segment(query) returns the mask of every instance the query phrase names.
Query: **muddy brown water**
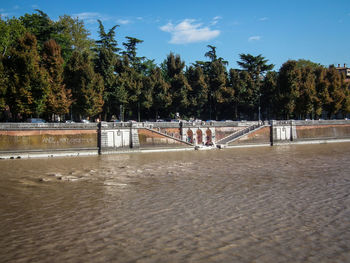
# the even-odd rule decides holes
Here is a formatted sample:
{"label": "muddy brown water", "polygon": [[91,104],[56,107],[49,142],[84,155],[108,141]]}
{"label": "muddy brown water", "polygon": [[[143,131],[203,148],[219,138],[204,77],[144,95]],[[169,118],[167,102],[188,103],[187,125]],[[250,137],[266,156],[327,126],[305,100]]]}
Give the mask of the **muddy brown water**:
{"label": "muddy brown water", "polygon": [[205,151],[131,154],[68,158],[9,160],[0,160],[0,262],[350,262],[350,143],[246,148]]}

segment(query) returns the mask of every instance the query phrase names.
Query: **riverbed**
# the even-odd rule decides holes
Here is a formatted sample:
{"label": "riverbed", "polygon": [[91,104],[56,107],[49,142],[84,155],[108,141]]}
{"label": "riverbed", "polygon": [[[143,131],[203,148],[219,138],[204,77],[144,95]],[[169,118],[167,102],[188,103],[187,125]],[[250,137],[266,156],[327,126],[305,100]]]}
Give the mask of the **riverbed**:
{"label": "riverbed", "polygon": [[0,262],[319,262],[350,262],[350,143],[313,145],[295,145],[271,147],[242,148],[206,151],[191,151],[160,153],[146,153],[43,159],[0,160]]}

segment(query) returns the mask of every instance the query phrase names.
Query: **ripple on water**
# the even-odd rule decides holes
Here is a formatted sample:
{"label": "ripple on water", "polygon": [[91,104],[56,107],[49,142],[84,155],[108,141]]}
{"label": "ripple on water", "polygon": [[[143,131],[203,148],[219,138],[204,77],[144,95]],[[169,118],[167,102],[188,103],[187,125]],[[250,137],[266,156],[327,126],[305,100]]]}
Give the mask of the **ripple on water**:
{"label": "ripple on water", "polygon": [[[350,146],[324,145],[283,147],[269,147],[262,149],[237,149],[233,150],[131,155],[81,158],[77,159],[49,159],[44,163],[33,160],[16,162],[16,168],[4,161],[0,178],[0,227],[0,250],[3,262],[172,262],[350,262],[350,179],[347,172],[347,165],[350,161]],[[74,182],[57,179],[70,176],[78,179]],[[38,182],[38,178],[46,178],[51,181]],[[43,167],[36,170],[28,167]]]}

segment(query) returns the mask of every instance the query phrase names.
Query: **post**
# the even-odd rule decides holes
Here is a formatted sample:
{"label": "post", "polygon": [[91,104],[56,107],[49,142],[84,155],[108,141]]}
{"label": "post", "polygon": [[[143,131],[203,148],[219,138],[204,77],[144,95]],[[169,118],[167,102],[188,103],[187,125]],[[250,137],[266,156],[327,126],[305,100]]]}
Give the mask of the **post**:
{"label": "post", "polygon": [[273,140],[274,136],[273,132],[274,130],[274,120],[271,120],[270,123],[270,145],[273,146],[274,144],[274,138]]}

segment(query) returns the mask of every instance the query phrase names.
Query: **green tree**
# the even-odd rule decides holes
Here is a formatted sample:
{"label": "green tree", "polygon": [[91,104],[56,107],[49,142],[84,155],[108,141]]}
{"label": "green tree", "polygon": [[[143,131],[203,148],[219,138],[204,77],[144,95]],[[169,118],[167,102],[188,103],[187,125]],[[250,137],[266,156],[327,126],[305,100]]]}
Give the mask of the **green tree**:
{"label": "green tree", "polygon": [[68,15],[59,16],[59,20],[55,23],[58,30],[57,34],[56,39],[59,39],[59,42],[62,49],[62,55],[65,61],[68,61],[74,49],[80,52],[88,52],[93,48],[94,44],[93,40],[89,39],[90,33],[85,27],[84,21],[77,19],[79,18],[74,18]]}
{"label": "green tree", "polygon": [[328,114],[328,118],[331,118],[331,116],[337,114],[341,109],[342,108],[344,99],[345,99],[346,95],[344,87],[344,80],[342,76],[333,65],[327,71],[327,73],[325,77],[326,78],[326,82],[328,86],[328,90],[330,98],[329,102],[324,104],[323,107],[327,112]]}
{"label": "green tree", "polygon": [[46,104],[48,91],[47,72],[40,65],[40,57],[37,50],[37,42],[34,35],[27,33],[22,38],[18,39],[16,46],[15,46],[9,50],[9,54],[3,61],[8,79],[8,86],[6,98],[7,102],[6,104],[9,106],[15,120],[22,119],[29,116],[33,116],[37,117],[44,113],[46,109]]}
{"label": "green tree", "polygon": [[297,62],[293,60],[289,60],[283,64],[279,72],[278,83],[278,103],[281,107],[280,115],[284,119],[288,119],[294,116],[296,107],[297,99],[300,93],[299,90],[299,85],[301,77],[301,71],[297,66]]}
{"label": "green tree", "polygon": [[251,98],[252,102],[249,104],[252,104],[255,112],[260,112],[261,102],[261,93],[262,81],[266,73],[267,72],[273,69],[274,65],[272,64],[268,64],[268,60],[260,54],[261,55],[255,56],[248,54],[240,54],[240,61],[237,61],[237,63],[242,69],[247,71],[250,75],[252,80],[254,81],[254,85],[251,86],[252,90],[249,92],[252,94]]}
{"label": "green tree", "polygon": [[150,85],[152,86],[153,94],[153,100],[152,109],[155,115],[155,119],[157,119],[159,115],[162,118],[169,117],[165,115],[167,114],[172,103],[172,97],[170,93],[170,86],[168,82],[166,82],[163,76],[162,70],[158,67],[154,69],[153,69],[150,75]]}
{"label": "green tree", "polygon": [[208,100],[208,88],[207,84],[205,80],[205,76],[202,67],[198,66],[194,67],[195,66],[191,66],[187,69],[186,74],[186,76],[188,80],[189,85],[191,86],[191,90],[189,93],[190,106],[189,110],[193,116],[197,117],[198,118],[203,118],[204,116],[205,110]]}
{"label": "green tree", "polygon": [[15,45],[18,38],[22,37],[26,31],[25,27],[22,25],[21,21],[15,18],[3,20],[0,15],[0,33],[1,31],[0,38],[0,52],[4,57],[10,47]]}
{"label": "green tree", "polygon": [[110,119],[113,114],[118,111],[117,107],[116,88],[116,77],[115,70],[117,65],[118,59],[118,54],[119,50],[117,41],[115,39],[115,29],[119,26],[117,25],[113,26],[107,33],[102,23],[99,19],[98,21],[99,25],[99,35],[100,39],[95,42],[96,44],[95,53],[96,51],[95,66],[95,71],[101,75],[103,79],[104,83],[104,93],[103,98],[104,102],[103,114],[105,120]]}
{"label": "green tree", "polygon": [[139,40],[139,39],[127,36],[126,38],[128,41],[124,43],[123,44],[126,50],[121,53],[129,58],[128,59],[128,60],[132,67],[135,68],[136,71],[141,72],[141,62],[146,58],[142,57],[138,57],[137,54],[137,49],[136,45],[144,42],[142,41],[144,40]]}
{"label": "green tree", "polygon": [[188,97],[188,95],[191,90],[191,88],[184,74],[184,70],[185,64],[181,59],[179,55],[175,56],[172,52],[167,56],[166,65],[166,71],[170,86],[170,94],[172,94],[172,98],[171,115],[175,115],[176,113],[180,113],[183,117],[188,115],[187,108],[190,104]]}
{"label": "green tree", "polygon": [[216,52],[216,47],[208,45],[209,51],[205,53],[205,56],[209,58],[210,61],[204,64],[204,71],[206,75],[206,79],[208,87],[208,95],[209,117],[211,120],[214,115],[217,120],[219,117],[220,113],[224,108],[225,103],[231,100],[231,96],[233,96],[233,89],[230,89],[229,85],[227,85],[228,79],[226,68],[227,62],[222,59],[217,57]]}
{"label": "green tree", "polygon": [[44,43],[42,59],[42,64],[48,73],[48,78],[49,86],[47,99],[46,112],[50,115],[63,115],[69,112],[69,108],[72,102],[71,99],[71,90],[65,88],[65,84],[63,82],[63,59],[61,56],[61,51],[60,46],[52,39]]}
{"label": "green tree", "polygon": [[86,52],[81,53],[77,51],[74,51],[64,70],[64,78],[67,89],[71,89],[73,98],[72,111],[76,119],[78,119],[96,116],[102,112],[103,102],[103,91],[104,89],[103,80],[100,74],[95,73],[89,53],[85,51]]}
{"label": "green tree", "polygon": [[239,119],[249,117],[251,118],[252,113],[254,113],[255,105],[254,95],[253,91],[254,81],[251,76],[247,71],[243,70],[230,69],[229,76],[230,84],[234,91],[233,104],[234,119]]}
{"label": "green tree", "polygon": [[[4,111],[6,107],[6,103],[5,98],[6,100],[7,84],[7,78],[3,64],[3,57],[4,56],[0,55],[0,112],[2,112]],[[0,118],[3,117],[5,116],[0,116]]]}
{"label": "green tree", "polygon": [[36,37],[38,44],[38,48],[40,51],[43,47],[44,43],[50,39],[54,39],[58,29],[54,22],[50,19],[48,15],[42,11],[40,10],[36,9],[34,10],[38,13],[32,14],[26,14],[22,16],[19,18],[22,23],[27,30]]}
{"label": "green tree", "polygon": [[274,71],[268,71],[263,81],[261,88],[261,104],[262,112],[265,116],[264,117],[268,119],[275,117],[280,108],[277,102],[277,96],[276,98],[277,88],[278,73]]}
{"label": "green tree", "polygon": [[315,77],[314,70],[310,66],[306,66],[299,69],[301,74],[300,76],[299,91],[299,95],[296,101],[296,105],[295,112],[297,116],[301,119],[309,117],[314,118],[315,114],[315,107],[318,103],[319,98],[317,96]]}

